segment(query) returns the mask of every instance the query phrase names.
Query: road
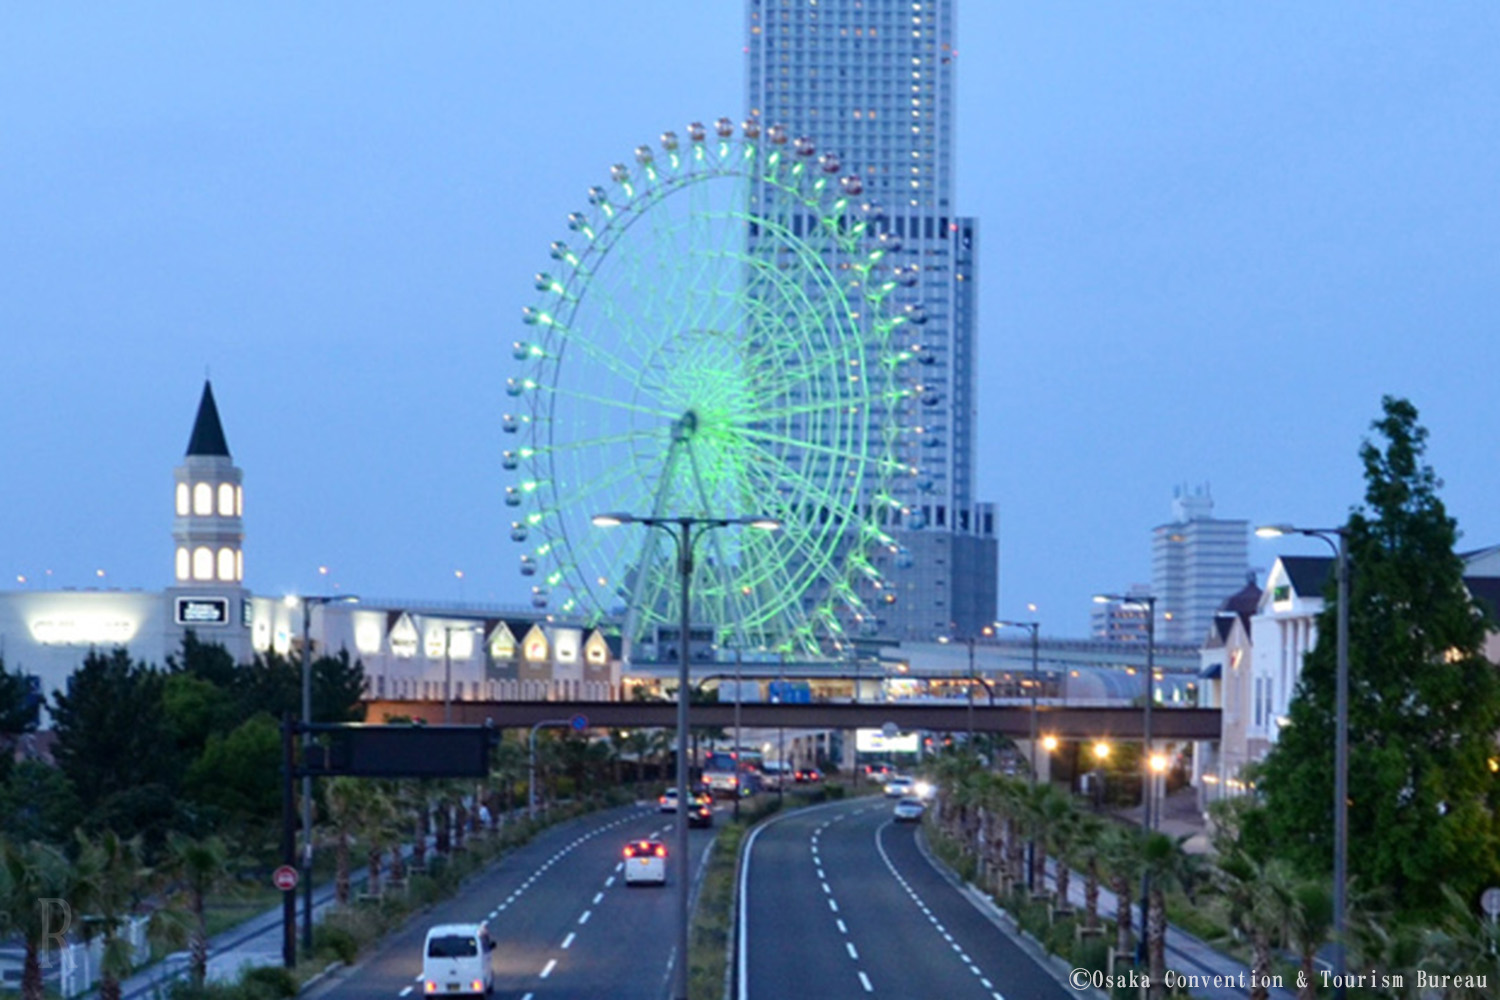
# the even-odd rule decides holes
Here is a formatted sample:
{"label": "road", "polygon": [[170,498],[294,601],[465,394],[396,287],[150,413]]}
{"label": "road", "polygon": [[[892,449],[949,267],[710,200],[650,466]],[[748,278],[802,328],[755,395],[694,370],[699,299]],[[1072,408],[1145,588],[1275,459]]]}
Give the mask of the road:
{"label": "road", "polygon": [[893,824],[890,800],[859,799],[801,811],[776,819],[755,833],[743,865],[744,886],[739,1000],[769,1000],[797,996],[831,1000],[885,997],[907,1000],[1076,1000],[1078,995],[1060,985],[933,866],[917,844],[914,824]]}
{"label": "road", "polygon": [[[508,1000],[612,997],[624,1000],[661,1000],[667,990],[676,943],[676,881],[684,869],[679,858],[669,858],[667,887],[625,886],[620,870],[625,842],[658,833],[671,848],[675,815],[658,813],[654,805],[630,807],[583,818],[549,829],[464,887],[459,895],[436,906],[387,939],[380,951],[314,994],[320,1000],[421,997],[421,952],[427,927],[440,923],[488,921],[498,946],[494,953],[495,997]],[[699,879],[712,830],[691,830],[690,837],[693,879]]]}

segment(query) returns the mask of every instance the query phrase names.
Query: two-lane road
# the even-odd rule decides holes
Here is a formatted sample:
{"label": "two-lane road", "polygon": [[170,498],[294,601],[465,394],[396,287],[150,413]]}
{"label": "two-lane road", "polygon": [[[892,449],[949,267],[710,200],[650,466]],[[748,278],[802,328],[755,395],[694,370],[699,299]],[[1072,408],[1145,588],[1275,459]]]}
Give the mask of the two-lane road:
{"label": "two-lane road", "polygon": [[[669,858],[667,888],[624,885],[622,848],[630,840],[659,834],[671,847],[675,815],[637,806],[586,817],[548,830],[466,885],[458,896],[440,904],[386,940],[380,951],[316,995],[331,1000],[419,998],[422,947],[427,927],[441,923],[487,921],[498,946],[494,954],[495,995],[506,1000],[617,997],[626,1000],[660,1000],[665,995],[675,957],[675,880],[684,874],[683,859]],[[712,830],[691,831],[690,870],[699,879]]]}
{"label": "two-lane road", "polygon": [[799,995],[831,1000],[879,996],[909,1000],[1076,1000],[936,869],[917,846],[913,826],[893,823],[891,801],[863,799],[806,810],[773,821],[754,834],[744,857],[740,950],[740,1000],[772,1000]]}

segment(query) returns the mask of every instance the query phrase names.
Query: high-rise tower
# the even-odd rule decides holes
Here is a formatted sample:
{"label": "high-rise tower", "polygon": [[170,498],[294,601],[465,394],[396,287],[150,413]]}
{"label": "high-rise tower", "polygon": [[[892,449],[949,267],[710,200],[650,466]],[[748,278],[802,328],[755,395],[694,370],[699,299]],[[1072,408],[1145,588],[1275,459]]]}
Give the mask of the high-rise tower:
{"label": "high-rise tower", "polygon": [[[877,205],[871,224],[886,239],[888,275],[900,277],[895,301],[911,321],[901,328],[912,356],[899,375],[909,393],[896,414],[901,427],[897,456],[902,470],[891,490],[901,509],[886,526],[897,543],[875,553],[883,587],[864,596],[877,611],[878,634],[896,638],[975,635],[995,617],[997,582],[994,506],[974,499],[978,222],[957,214],[954,198],[955,0],[747,0],[750,115],[766,125],[778,124],[840,157],[843,173],[862,178],[863,198]],[[764,212],[775,216],[781,193],[764,183],[754,192]],[[785,205],[788,225],[798,225],[796,206]],[[884,422],[892,415],[878,409],[870,418]]]}
{"label": "high-rise tower", "polygon": [[1172,520],[1153,529],[1153,558],[1152,589],[1157,598],[1157,639],[1165,643],[1202,643],[1208,638],[1210,624],[1223,601],[1244,587],[1248,566],[1248,521],[1213,518],[1213,501],[1207,486],[1189,493],[1184,487],[1177,490],[1172,503]]}

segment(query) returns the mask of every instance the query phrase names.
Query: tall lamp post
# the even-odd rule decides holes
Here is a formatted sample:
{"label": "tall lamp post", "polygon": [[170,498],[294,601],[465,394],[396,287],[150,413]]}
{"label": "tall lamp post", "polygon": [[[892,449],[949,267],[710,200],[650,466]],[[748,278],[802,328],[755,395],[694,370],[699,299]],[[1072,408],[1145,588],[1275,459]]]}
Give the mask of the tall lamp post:
{"label": "tall lamp post", "polygon": [[1328,544],[1335,554],[1337,596],[1336,623],[1336,658],[1333,889],[1333,954],[1334,974],[1337,978],[1336,996],[1342,998],[1346,995],[1346,940],[1347,906],[1348,800],[1349,561],[1347,528],[1300,528],[1285,523],[1258,527],[1255,534],[1265,539],[1294,534],[1317,538]]}
{"label": "tall lamp post", "polygon": [[678,687],[676,784],[678,789],[679,812],[675,824],[679,874],[677,878],[679,927],[677,957],[674,964],[672,997],[676,1000],[687,1000],[690,915],[689,872],[689,843],[686,811],[691,801],[688,774],[690,668],[691,582],[694,565],[694,528],[709,529],[740,525],[773,532],[782,526],[779,520],[767,517],[638,516],[620,511],[595,515],[591,520],[596,526],[611,527],[627,524],[640,524],[663,530],[671,536],[676,547],[680,582],[679,681]]}
{"label": "tall lamp post", "polygon": [[[1152,709],[1155,691],[1154,680],[1155,608],[1157,600],[1156,595],[1134,595],[1100,594],[1093,599],[1099,603],[1117,602],[1124,605],[1133,605],[1146,608],[1147,642],[1147,656],[1144,691],[1142,775],[1143,789],[1143,809],[1142,826],[1143,834],[1149,835],[1153,828],[1153,788],[1156,777],[1155,761],[1152,749]],[[1146,939],[1149,889],[1149,873],[1142,871],[1140,943],[1143,947]]]}
{"label": "tall lamp post", "polygon": [[[310,650],[310,623],[312,606],[336,603],[358,603],[359,597],[351,595],[307,596],[288,595],[285,600],[287,608],[295,608],[300,604],[302,612],[301,670],[302,688],[302,721],[304,726],[312,724],[312,676]],[[302,820],[304,844],[301,878],[303,889],[302,949],[310,954],[313,947],[313,856],[312,778],[304,775],[302,791]],[[311,745],[311,733],[303,732],[303,748],[305,757]]]}
{"label": "tall lamp post", "polygon": [[1036,782],[1037,766],[1039,669],[1039,621],[1020,621],[1002,620],[995,623],[999,627],[1017,627],[1029,629],[1030,634],[1031,656],[1031,696],[1030,719],[1030,772],[1029,783],[1033,788]]}

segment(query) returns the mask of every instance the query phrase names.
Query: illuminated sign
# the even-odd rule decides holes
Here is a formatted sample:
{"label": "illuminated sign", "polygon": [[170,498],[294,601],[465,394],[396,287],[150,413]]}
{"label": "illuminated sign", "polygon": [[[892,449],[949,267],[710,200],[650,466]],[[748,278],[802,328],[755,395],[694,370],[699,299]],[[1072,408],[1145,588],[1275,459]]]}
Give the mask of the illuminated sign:
{"label": "illuminated sign", "polygon": [[862,729],[856,730],[856,748],[858,752],[873,753],[918,753],[918,735],[914,732],[888,737],[879,729]]}
{"label": "illuminated sign", "polygon": [[39,619],[31,621],[29,628],[34,640],[41,644],[72,645],[104,645],[128,643],[136,634],[138,622],[126,619],[91,616]]}
{"label": "illuminated sign", "polygon": [[229,602],[227,598],[210,598],[180,597],[176,600],[175,620],[178,625],[226,625],[229,621]]}

